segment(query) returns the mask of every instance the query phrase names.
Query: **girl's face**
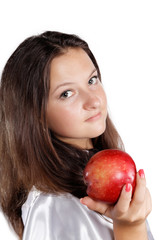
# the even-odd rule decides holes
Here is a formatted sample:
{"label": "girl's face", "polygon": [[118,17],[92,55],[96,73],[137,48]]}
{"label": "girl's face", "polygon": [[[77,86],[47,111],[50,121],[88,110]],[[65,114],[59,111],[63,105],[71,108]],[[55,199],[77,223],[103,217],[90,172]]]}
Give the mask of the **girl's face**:
{"label": "girl's face", "polygon": [[93,63],[85,51],[80,48],[71,48],[63,55],[59,56],[52,60],[51,64],[50,79],[50,89],[48,102],[47,107],[47,120],[49,128],[55,133],[56,137],[67,143],[73,144],[86,149],[92,148],[91,138],[94,138],[100,135],[105,131],[106,125],[107,109],[107,105],[106,96],[102,85],[99,79],[98,74]]}

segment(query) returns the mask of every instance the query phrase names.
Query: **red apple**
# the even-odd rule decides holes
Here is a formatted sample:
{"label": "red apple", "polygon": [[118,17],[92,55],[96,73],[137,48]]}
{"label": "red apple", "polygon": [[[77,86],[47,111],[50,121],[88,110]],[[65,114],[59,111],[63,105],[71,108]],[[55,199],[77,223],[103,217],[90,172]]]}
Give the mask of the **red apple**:
{"label": "red apple", "polygon": [[135,189],[136,181],[136,166],[133,160],[126,152],[115,149],[107,149],[101,151],[97,153],[91,157],[84,170],[83,177],[84,175],[84,180],[87,186],[87,194],[92,198],[98,200],[104,201],[110,204],[116,203],[120,195],[122,189],[125,184],[130,183],[132,184],[132,195]]}

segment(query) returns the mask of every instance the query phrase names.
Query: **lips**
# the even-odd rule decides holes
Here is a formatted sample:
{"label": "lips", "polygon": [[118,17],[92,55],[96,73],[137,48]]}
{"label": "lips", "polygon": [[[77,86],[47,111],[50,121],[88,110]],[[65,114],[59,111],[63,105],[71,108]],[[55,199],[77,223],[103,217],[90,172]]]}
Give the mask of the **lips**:
{"label": "lips", "polygon": [[87,122],[90,121],[94,121],[98,120],[101,116],[101,112],[98,113],[90,117],[86,120]]}

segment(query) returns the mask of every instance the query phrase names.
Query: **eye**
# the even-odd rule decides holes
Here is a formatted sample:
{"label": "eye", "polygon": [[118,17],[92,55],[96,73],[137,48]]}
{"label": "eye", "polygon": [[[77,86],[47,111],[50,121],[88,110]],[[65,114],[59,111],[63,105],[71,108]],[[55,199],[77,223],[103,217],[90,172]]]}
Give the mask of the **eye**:
{"label": "eye", "polygon": [[93,85],[97,83],[98,77],[99,76],[93,76],[88,82],[89,85]]}
{"label": "eye", "polygon": [[71,90],[66,90],[68,91],[64,91],[60,96],[60,98],[65,99],[71,97],[72,95],[73,94]]}

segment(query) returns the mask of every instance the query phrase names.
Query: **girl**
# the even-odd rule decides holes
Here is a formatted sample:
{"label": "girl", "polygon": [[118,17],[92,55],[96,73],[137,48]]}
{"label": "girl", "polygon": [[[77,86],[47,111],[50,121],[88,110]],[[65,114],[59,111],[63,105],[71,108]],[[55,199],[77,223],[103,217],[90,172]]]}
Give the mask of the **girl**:
{"label": "girl", "polygon": [[115,206],[108,206],[105,202],[96,201],[86,196],[86,187],[83,181],[83,170],[90,157],[99,150],[110,148],[115,148],[123,150],[123,144],[107,112],[107,101],[101,81],[101,74],[95,58],[85,41],[76,36],[57,32],[44,32],[43,34],[26,39],[15,51],[9,59],[2,74],[0,94],[0,122],[1,141],[0,152],[0,199],[1,207],[20,239],[27,240],[72,240],[103,240],[107,239],[126,240],[138,240],[153,239],[146,221],[147,216],[151,210],[151,198],[145,182],[144,170],[140,170],[137,174],[137,184],[133,199],[131,199],[132,186],[128,185],[123,188],[119,200]]}

